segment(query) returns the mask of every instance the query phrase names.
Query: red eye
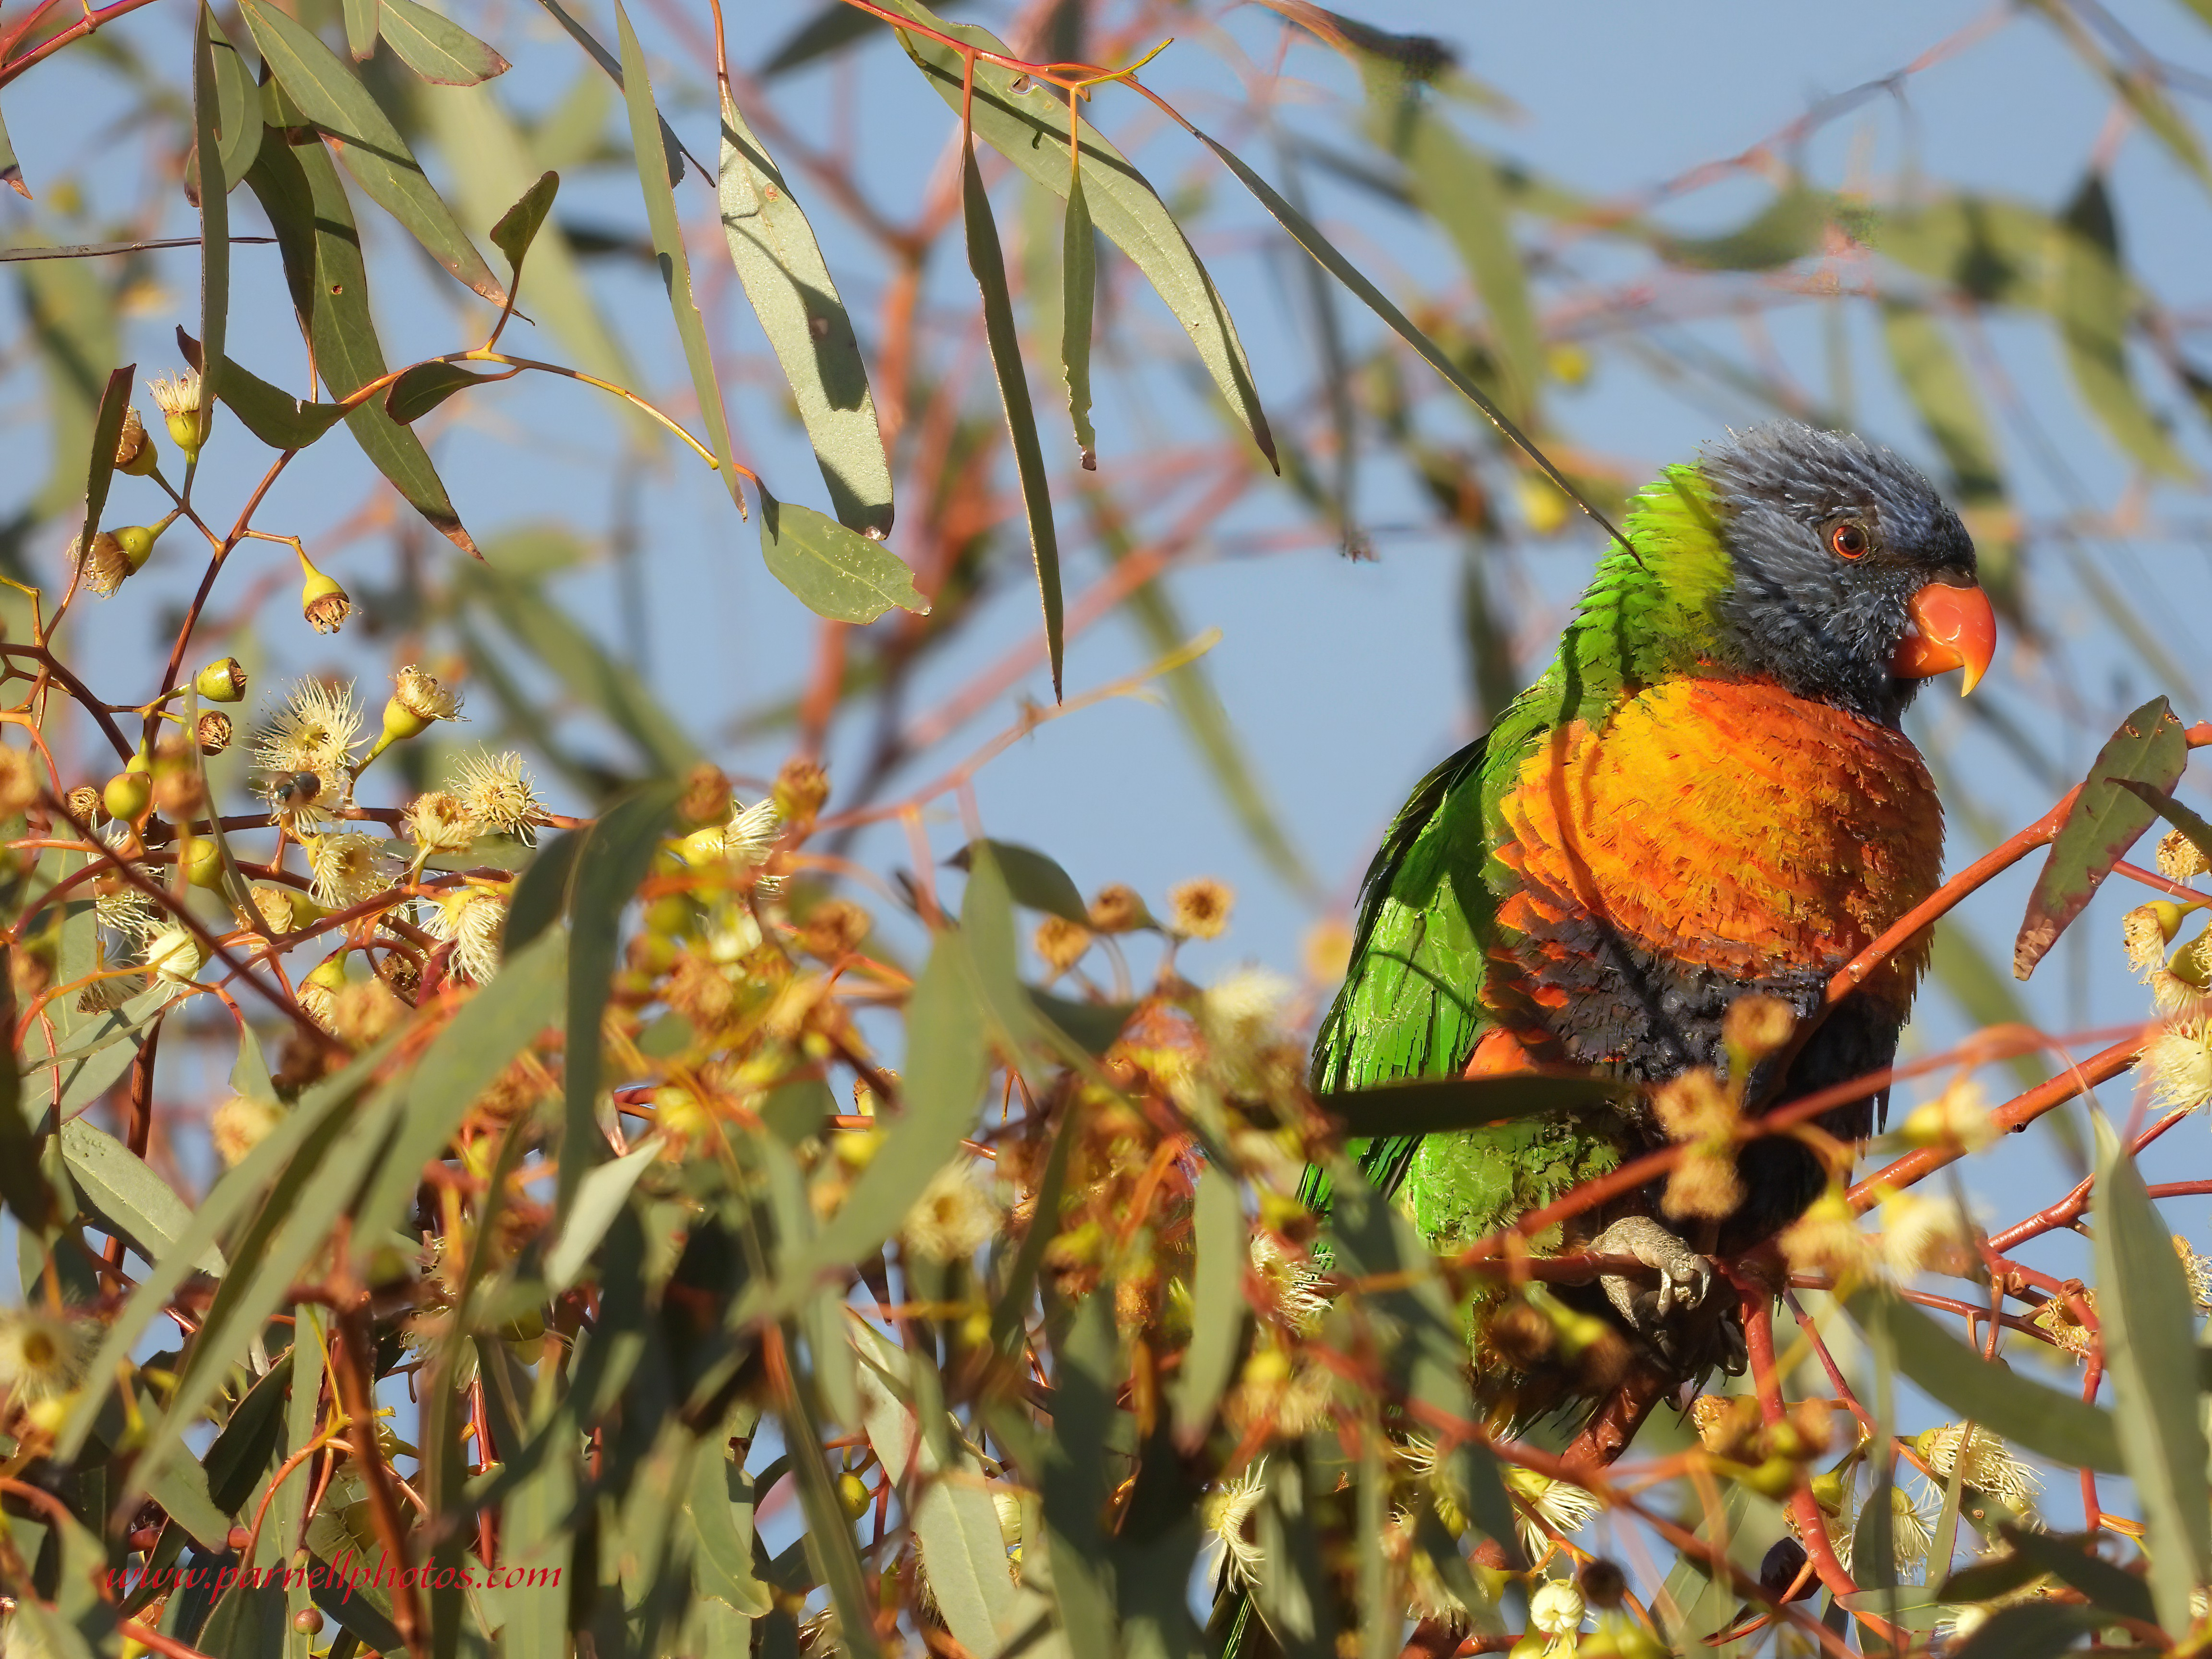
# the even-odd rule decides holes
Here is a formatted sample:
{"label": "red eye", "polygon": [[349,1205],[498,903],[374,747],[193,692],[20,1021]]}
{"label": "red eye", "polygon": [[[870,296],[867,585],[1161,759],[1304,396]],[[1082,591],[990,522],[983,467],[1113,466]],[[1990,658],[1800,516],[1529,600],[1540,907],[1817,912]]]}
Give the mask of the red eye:
{"label": "red eye", "polygon": [[1832,550],[1837,556],[1847,559],[1857,559],[1868,552],[1871,544],[1868,532],[1863,526],[1856,521],[1845,521],[1834,526],[1829,533],[1828,540]]}

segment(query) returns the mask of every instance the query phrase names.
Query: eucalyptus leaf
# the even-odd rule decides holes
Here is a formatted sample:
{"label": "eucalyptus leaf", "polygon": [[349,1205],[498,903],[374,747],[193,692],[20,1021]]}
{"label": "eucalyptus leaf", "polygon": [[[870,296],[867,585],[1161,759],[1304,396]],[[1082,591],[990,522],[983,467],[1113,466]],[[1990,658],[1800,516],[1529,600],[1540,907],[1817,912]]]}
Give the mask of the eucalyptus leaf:
{"label": "eucalyptus leaf", "polygon": [[865,625],[896,607],[927,616],[931,607],[915,587],[911,569],[884,545],[859,534],[811,507],[781,501],[761,488],[760,537],[763,558],[771,574],[816,614],[834,621]]}
{"label": "eucalyptus leaf", "polygon": [[349,66],[321,42],[310,28],[264,0],[239,0],[245,20],[271,73],[307,118],[333,144],[349,172],[368,194],[403,224],[441,265],[495,305],[506,303],[506,292],[471,241],[459,222],[428,179],[400,132]]}
{"label": "eucalyptus leaf", "polygon": [[385,41],[409,68],[427,82],[447,86],[471,86],[504,73],[511,65],[496,50],[440,14],[414,0],[376,0],[380,8],[380,32]]}
{"label": "eucalyptus leaf", "polygon": [[785,177],[750,127],[724,85],[718,199],[726,244],[744,292],[779,362],[827,486],[836,518],[847,528],[879,537],[889,533],[893,520],[892,477],[855,331],[807,219]]}
{"label": "eucalyptus leaf", "polygon": [[2196,1390],[2198,1313],[2172,1236],[2153,1206],[2141,1174],[2109,1121],[2100,1113],[2092,1115],[2097,1152],[2094,1249],[2105,1363],[2115,1391],[2113,1417],[2124,1459],[2147,1523],[2150,1589],[2162,1626],[2185,1629],[2192,1620],[2191,1596],[2212,1575],[2212,1485],[2208,1485],[2209,1449]]}

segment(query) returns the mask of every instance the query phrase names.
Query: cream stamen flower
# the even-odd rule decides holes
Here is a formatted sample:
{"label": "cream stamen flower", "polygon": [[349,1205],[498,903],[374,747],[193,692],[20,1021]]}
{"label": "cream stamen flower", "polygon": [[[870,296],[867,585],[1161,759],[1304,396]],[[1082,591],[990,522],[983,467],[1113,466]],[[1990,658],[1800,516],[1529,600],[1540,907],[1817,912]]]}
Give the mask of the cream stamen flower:
{"label": "cream stamen flower", "polygon": [[1200,939],[1212,939],[1225,931],[1235,899],[1234,890],[1227,884],[1213,878],[1199,878],[1180,884],[1170,890],[1170,927],[1175,933]]}
{"label": "cream stamen flower", "polygon": [[160,979],[179,984],[191,984],[207,961],[207,951],[198,936],[181,926],[168,927],[148,940],[147,962]]}
{"label": "cream stamen flower", "polygon": [[1055,975],[1069,971],[1089,949],[1092,937],[1089,929],[1056,915],[1047,915],[1039,924],[1033,939],[1034,948]]}
{"label": "cream stamen flower", "polygon": [[472,884],[441,896],[423,924],[425,930],[435,939],[454,941],[452,963],[463,976],[477,984],[486,983],[496,974],[501,960],[501,945],[507,913],[507,895]]}
{"label": "cream stamen flower", "polygon": [[1219,1484],[1205,1499],[1201,1513],[1217,1555],[1231,1579],[1247,1586],[1255,1583],[1263,1560],[1257,1545],[1244,1530],[1265,1490],[1263,1458],[1232,1480]]}
{"label": "cream stamen flower", "polygon": [[264,788],[274,814],[289,820],[295,830],[319,823],[341,807],[349,792],[362,718],[349,686],[305,679],[297,684],[255,740],[253,763],[271,775]]}
{"label": "cream stamen flower", "polygon": [[1570,1635],[1580,1630],[1587,1611],[1584,1599],[1574,1583],[1567,1580],[1550,1580],[1542,1584],[1530,1599],[1530,1617],[1533,1626],[1544,1634],[1555,1637]]}
{"label": "cream stamen flower", "polygon": [[2160,873],[2176,882],[2186,882],[2212,869],[2212,861],[2209,861],[2204,852],[2179,830],[2172,830],[2163,836],[2156,849],[2156,864]]}
{"label": "cream stamen flower", "polygon": [[107,531],[97,532],[88,552],[81,535],[70,544],[69,557],[82,584],[100,598],[111,597],[137,568],[115,536]]}
{"label": "cream stamen flower", "polygon": [[1316,1289],[1321,1279],[1317,1271],[1308,1263],[1295,1261],[1288,1255],[1274,1234],[1262,1231],[1253,1233],[1248,1252],[1254,1273],[1271,1291],[1278,1316],[1294,1329],[1308,1333],[1316,1326],[1330,1304]]}
{"label": "cream stamen flower", "polygon": [[2212,1099],[2212,1018],[2173,1020],[2153,1040],[2145,1056],[2145,1070],[2152,1083],[2152,1109],[2165,1112],[2197,1109]]}
{"label": "cream stamen flower", "polygon": [[410,665],[400,669],[395,678],[395,690],[383,709],[380,734],[362,763],[363,769],[392,744],[417,736],[436,720],[460,720],[461,695],[416,665]]}
{"label": "cream stamen flower", "polygon": [[458,796],[471,815],[486,827],[534,845],[536,828],[544,811],[533,792],[520,754],[511,750],[495,755],[481,750],[460,760],[459,774],[449,784],[449,792]]}
{"label": "cream stamen flower", "polygon": [[967,1260],[991,1237],[1000,1223],[1000,1209],[972,1161],[964,1157],[939,1170],[904,1218],[901,1231],[907,1243],[925,1258],[945,1262]]}
{"label": "cream stamen flower", "polygon": [[[1965,1446],[1961,1478],[1965,1483],[2001,1498],[2015,1509],[2024,1509],[2039,1490],[2039,1477],[2010,1453],[2001,1437],[1976,1423]],[[1915,1449],[1936,1476],[1948,1480],[1954,1467],[1961,1467],[1962,1425],[1953,1423],[1926,1430],[1915,1440]]]}
{"label": "cream stamen flower", "polygon": [[76,1387],[105,1331],[100,1322],[91,1318],[52,1315],[27,1309],[0,1309],[0,1387],[6,1388],[18,1404],[33,1404],[66,1395]]}
{"label": "cream stamen flower", "polygon": [[407,805],[404,817],[404,827],[425,859],[437,853],[464,853],[473,844],[482,827],[460,798],[443,791],[428,791],[418,796]]}
{"label": "cream stamen flower", "polygon": [[[736,813],[724,830],[721,839],[721,855],[739,872],[756,871],[767,860],[783,825],[772,796]],[[753,891],[763,899],[774,897],[782,888],[781,877],[758,877],[753,883]]]}
{"label": "cream stamen flower", "polygon": [[185,369],[171,375],[165,375],[147,382],[149,393],[166,419],[198,414],[202,398],[201,377],[196,370]]}
{"label": "cream stamen flower", "polygon": [[227,1167],[235,1167],[284,1118],[283,1108],[264,1102],[233,1095],[216,1108],[210,1119],[210,1141]]}
{"label": "cream stamen flower", "polygon": [[1973,1258],[1972,1227],[1956,1203],[1905,1192],[1887,1194],[1882,1200],[1881,1248],[1886,1265],[1901,1279],[1926,1269],[1954,1273],[1969,1270]]}
{"label": "cream stamen flower", "polygon": [[379,837],[355,832],[332,832],[314,836],[307,844],[315,900],[330,909],[343,909],[384,890],[391,883]]}
{"label": "cream stamen flower", "polygon": [[1585,1490],[1517,1466],[1507,1465],[1504,1471],[1507,1489],[1520,1501],[1516,1506],[1522,1544],[1532,1561],[1543,1559],[1556,1547],[1552,1534],[1571,1536],[1580,1529],[1598,1510],[1598,1500]]}
{"label": "cream stamen flower", "polygon": [[1899,1577],[1918,1576],[1925,1568],[1934,1536],[1924,1511],[1901,1486],[1891,1486],[1893,1557]]}

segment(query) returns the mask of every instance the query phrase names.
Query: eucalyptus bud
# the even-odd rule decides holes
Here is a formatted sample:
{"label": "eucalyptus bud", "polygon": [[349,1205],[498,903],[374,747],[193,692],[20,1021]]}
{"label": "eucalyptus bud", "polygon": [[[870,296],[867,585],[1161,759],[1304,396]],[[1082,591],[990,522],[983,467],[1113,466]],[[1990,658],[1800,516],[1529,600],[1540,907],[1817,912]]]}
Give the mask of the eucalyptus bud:
{"label": "eucalyptus bud", "polygon": [[189,464],[196,460],[204,442],[203,422],[210,419],[211,411],[203,411],[203,384],[199,374],[188,369],[149,382],[149,392],[163,414],[167,429]]}
{"label": "eucalyptus bud", "polygon": [[142,417],[136,406],[126,408],[125,421],[118,438],[114,464],[118,470],[134,476],[146,476],[154,471],[158,461],[158,452],[145,431]]}
{"label": "eucalyptus bud", "polygon": [[301,550],[299,556],[304,576],[301,603],[304,617],[320,633],[334,634],[341,628],[352,609],[349,596],[342,585],[317,568]]}
{"label": "eucalyptus bud", "polygon": [[234,657],[228,657],[203,667],[195,678],[194,686],[198,695],[203,700],[221,703],[233,703],[242,700],[246,693],[248,676]]}
{"label": "eucalyptus bud", "polygon": [[103,791],[102,801],[108,816],[126,823],[135,823],[145,814],[151,802],[153,790],[150,769],[143,755],[133,756],[125,769],[109,780]]}
{"label": "eucalyptus bud", "polygon": [[223,865],[219,845],[210,837],[197,836],[179,840],[177,853],[179,864],[190,884],[209,890],[219,890],[222,884]]}

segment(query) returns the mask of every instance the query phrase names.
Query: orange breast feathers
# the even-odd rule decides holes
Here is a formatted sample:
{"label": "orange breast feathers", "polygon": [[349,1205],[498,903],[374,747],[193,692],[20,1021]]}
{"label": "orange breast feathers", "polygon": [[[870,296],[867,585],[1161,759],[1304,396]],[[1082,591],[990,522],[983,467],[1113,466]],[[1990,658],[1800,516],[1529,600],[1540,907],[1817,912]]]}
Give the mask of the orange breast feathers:
{"label": "orange breast feathers", "polygon": [[[1519,890],[1503,899],[1498,921],[1553,952],[1577,932],[1577,914],[1607,923],[1627,941],[1663,957],[1749,981],[1793,969],[1834,972],[1935,890],[1941,878],[1942,814],[1933,782],[1917,751],[1900,732],[1765,684],[1681,678],[1656,684],[1620,707],[1601,728],[1577,722],[1553,732],[1501,805],[1507,836],[1498,855],[1520,875]],[[1871,978],[1862,994],[1905,1011],[1930,946],[1925,933]]]}

